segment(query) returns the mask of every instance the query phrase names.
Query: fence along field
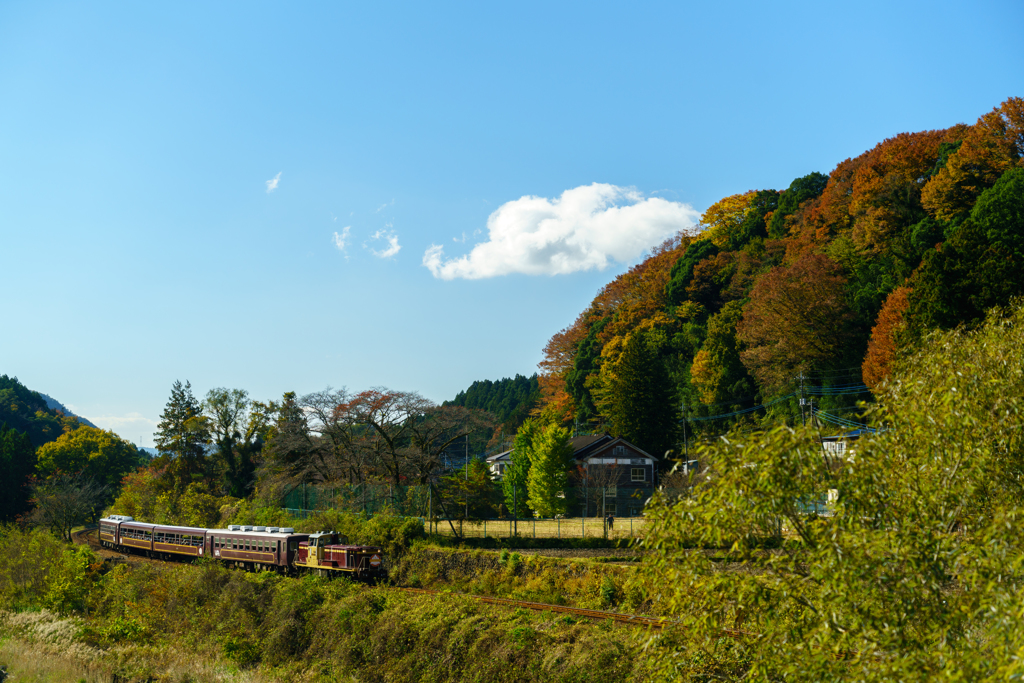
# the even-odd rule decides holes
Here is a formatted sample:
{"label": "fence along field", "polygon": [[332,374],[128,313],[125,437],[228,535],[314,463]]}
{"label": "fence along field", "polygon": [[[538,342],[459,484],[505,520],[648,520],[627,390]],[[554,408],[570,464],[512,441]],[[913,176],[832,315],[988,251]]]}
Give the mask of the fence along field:
{"label": "fence along field", "polygon": [[514,520],[506,519],[478,520],[437,520],[431,524],[429,520],[425,521],[427,531],[441,535],[456,536],[464,538],[513,538],[604,538],[629,539],[643,536],[645,521],[642,517],[615,518],[610,529],[606,520],[599,517],[584,518],[538,519],[534,518]]}
{"label": "fence along field", "polygon": [[[466,538],[603,538],[630,539],[642,536],[645,528],[644,517],[615,517],[610,529],[605,515],[554,519],[495,517],[444,518],[435,506],[432,518],[430,498],[425,486],[398,487],[387,485],[331,486],[309,486],[293,489],[285,498],[284,512],[296,518],[307,518],[319,511],[328,510],[346,511],[369,516],[386,512],[421,519],[428,533]],[[591,510],[601,506],[595,501],[591,501]]]}

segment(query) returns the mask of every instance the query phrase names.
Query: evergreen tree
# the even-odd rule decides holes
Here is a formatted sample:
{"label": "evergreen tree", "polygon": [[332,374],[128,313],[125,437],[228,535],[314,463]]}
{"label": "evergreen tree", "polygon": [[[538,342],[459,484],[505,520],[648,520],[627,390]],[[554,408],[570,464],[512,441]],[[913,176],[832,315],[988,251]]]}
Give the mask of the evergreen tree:
{"label": "evergreen tree", "polygon": [[538,436],[538,429],[536,423],[531,419],[527,419],[516,433],[510,463],[503,474],[502,486],[506,508],[517,517],[525,517],[529,516],[527,484],[533,456],[534,442]]}
{"label": "evergreen tree", "polygon": [[569,472],[573,465],[573,451],[568,430],[553,424],[544,429],[534,440],[532,459],[527,481],[528,497],[528,505],[542,517],[550,517],[567,512],[570,502],[568,498]]}
{"label": "evergreen tree", "polygon": [[607,410],[613,432],[659,458],[676,446],[680,415],[676,394],[666,364],[659,354],[664,338],[659,332],[638,332],[631,334],[620,357],[615,375],[612,379]]}
{"label": "evergreen tree", "polygon": [[183,386],[179,380],[173,384],[171,396],[161,416],[157,431],[154,435],[157,449],[171,461],[171,471],[176,479],[176,485],[179,491],[184,491],[188,484],[202,477],[205,472],[205,461],[206,445],[210,443],[210,434],[207,422],[202,413],[202,406],[192,393],[190,383],[186,382]]}
{"label": "evergreen tree", "polygon": [[23,433],[0,422],[0,496],[0,522],[11,522],[19,515],[25,513],[29,508],[29,497],[28,480],[35,467],[35,450],[27,433]]}

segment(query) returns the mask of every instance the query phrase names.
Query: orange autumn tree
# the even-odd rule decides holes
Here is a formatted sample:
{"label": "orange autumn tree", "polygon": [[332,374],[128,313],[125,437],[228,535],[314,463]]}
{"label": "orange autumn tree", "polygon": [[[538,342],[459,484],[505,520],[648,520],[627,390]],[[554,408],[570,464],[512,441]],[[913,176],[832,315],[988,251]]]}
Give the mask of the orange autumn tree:
{"label": "orange autumn tree", "polygon": [[950,156],[946,164],[925,187],[922,193],[922,202],[931,215],[938,219],[947,221],[966,214],[983,191],[993,185],[1010,168],[1024,166],[1024,98],[1011,97],[991,112],[979,118],[976,124],[967,131],[958,150]]}
{"label": "orange autumn tree", "polygon": [[747,348],[740,353],[741,362],[764,389],[773,392],[786,385],[796,374],[841,355],[846,339],[846,329],[852,317],[845,300],[846,281],[837,264],[820,253],[808,252],[791,264],[774,268],[757,278],[737,328],[737,338]]}
{"label": "orange autumn tree", "polygon": [[862,374],[865,384],[874,391],[877,386],[891,374],[898,347],[897,336],[906,326],[905,316],[909,308],[909,295],[912,289],[904,286],[896,289],[888,296],[880,312],[869,341],[867,352],[862,368]]}

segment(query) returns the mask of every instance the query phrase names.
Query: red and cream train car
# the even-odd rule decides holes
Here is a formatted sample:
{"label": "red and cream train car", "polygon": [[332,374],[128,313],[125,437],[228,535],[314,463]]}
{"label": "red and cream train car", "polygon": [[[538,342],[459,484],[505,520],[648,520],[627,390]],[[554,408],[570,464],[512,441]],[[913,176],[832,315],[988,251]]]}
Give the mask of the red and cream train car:
{"label": "red and cream train car", "polygon": [[112,515],[99,521],[100,542],[103,546],[123,552],[132,552],[163,560],[207,557],[252,571],[271,570],[290,573],[301,571],[314,572],[327,576],[341,574],[364,578],[384,577],[383,554],[379,547],[350,545],[345,537],[333,532],[322,532],[315,534],[296,534],[292,528],[232,525],[225,529],[211,529],[145,524],[123,515]]}
{"label": "red and cream train car", "polygon": [[347,538],[332,531],[323,531],[309,535],[307,540],[299,543],[295,566],[324,575],[335,573],[346,573],[362,578],[380,578],[384,576],[383,555],[381,547],[350,545]]}

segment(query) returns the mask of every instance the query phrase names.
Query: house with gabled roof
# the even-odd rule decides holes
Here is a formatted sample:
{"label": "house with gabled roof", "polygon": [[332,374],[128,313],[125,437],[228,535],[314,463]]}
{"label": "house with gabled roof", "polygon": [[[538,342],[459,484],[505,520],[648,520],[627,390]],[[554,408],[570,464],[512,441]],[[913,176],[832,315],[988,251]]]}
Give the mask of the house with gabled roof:
{"label": "house with gabled roof", "polygon": [[[573,479],[577,487],[575,494],[577,509],[573,515],[600,516],[612,515],[619,517],[640,515],[646,502],[653,493],[656,483],[658,459],[624,438],[603,434],[578,436],[571,440],[576,465]],[[500,478],[511,463],[512,449],[488,457],[486,461],[494,477]]]}

